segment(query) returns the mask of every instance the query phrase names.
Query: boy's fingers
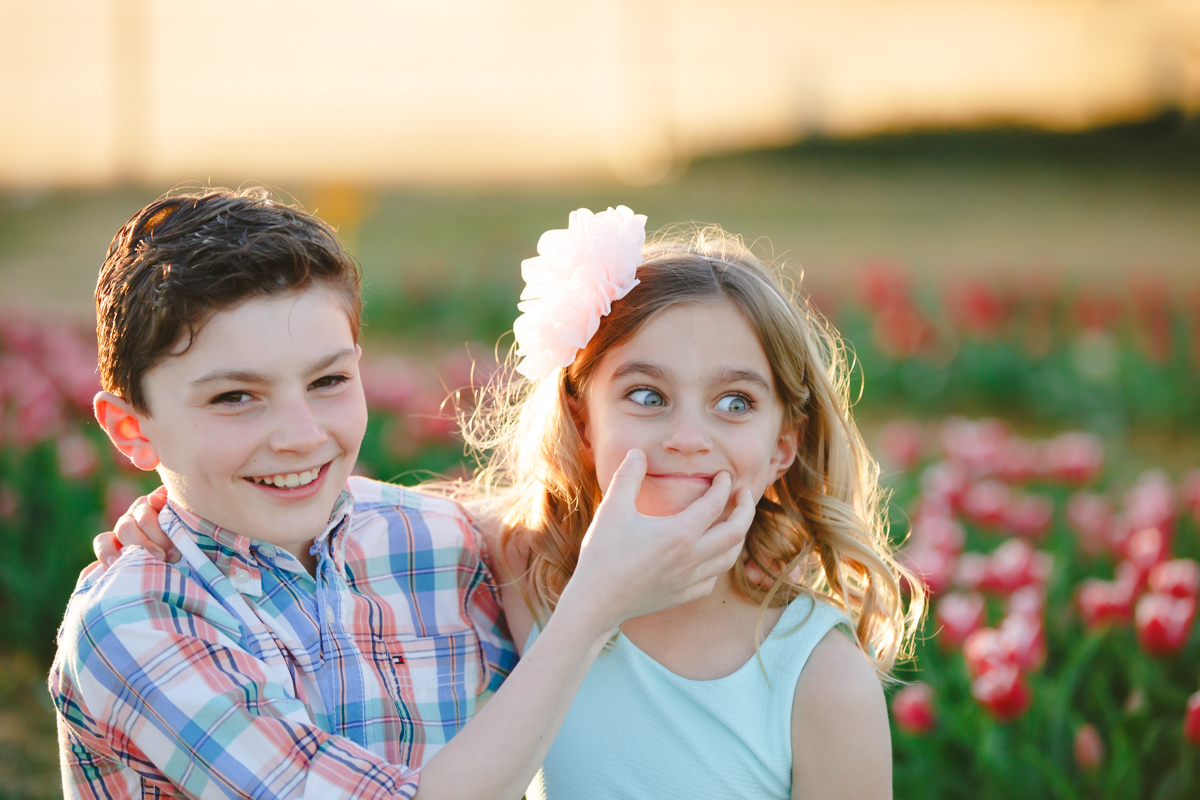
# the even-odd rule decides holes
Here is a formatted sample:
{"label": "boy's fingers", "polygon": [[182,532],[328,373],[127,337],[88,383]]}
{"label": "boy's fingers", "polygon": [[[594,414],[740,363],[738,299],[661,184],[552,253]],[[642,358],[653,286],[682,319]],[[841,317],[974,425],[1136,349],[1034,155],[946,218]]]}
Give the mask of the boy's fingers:
{"label": "boy's fingers", "polygon": [[[165,489],[161,489],[162,494],[157,490],[149,496],[139,498],[123,518],[131,516],[137,528],[137,533],[119,528],[118,534],[123,544],[144,546],[150,552],[154,552],[146,543],[147,541],[166,554],[165,560],[172,562],[177,561],[179,556],[170,539],[160,528],[157,517],[162,505],[155,507],[159,503],[165,505]],[[135,538],[125,538],[132,534]]]}
{"label": "boy's fingers", "polygon": [[703,531],[718,519],[728,500],[731,488],[731,478],[728,472],[721,471],[714,477],[711,485],[705,493],[685,509],[677,514],[675,518],[686,523],[697,523]]}
{"label": "boy's fingers", "polygon": [[633,449],[628,452],[611,479],[605,499],[616,503],[624,508],[633,509],[646,473],[647,465],[645,455],[641,450]]}

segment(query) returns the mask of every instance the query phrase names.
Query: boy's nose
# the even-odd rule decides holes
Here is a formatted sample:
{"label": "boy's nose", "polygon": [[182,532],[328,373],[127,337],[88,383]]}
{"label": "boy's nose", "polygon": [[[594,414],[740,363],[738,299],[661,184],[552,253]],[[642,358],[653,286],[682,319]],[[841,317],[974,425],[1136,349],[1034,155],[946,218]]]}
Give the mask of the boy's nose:
{"label": "boy's nose", "polygon": [[309,404],[303,401],[293,401],[278,407],[278,418],[269,442],[272,449],[281,452],[309,453],[327,440],[327,434],[319,423]]}

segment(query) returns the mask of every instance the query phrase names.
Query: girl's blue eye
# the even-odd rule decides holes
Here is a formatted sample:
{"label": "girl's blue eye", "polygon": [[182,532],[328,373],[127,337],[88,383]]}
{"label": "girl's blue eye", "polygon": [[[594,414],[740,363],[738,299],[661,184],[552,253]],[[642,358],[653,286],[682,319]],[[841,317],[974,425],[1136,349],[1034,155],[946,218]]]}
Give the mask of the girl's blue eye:
{"label": "girl's blue eye", "polygon": [[649,407],[657,407],[665,405],[665,398],[657,391],[650,389],[637,389],[629,394],[628,398],[637,404]]}
{"label": "girl's blue eye", "polygon": [[741,395],[734,394],[730,394],[722,397],[717,401],[716,408],[720,411],[738,414],[747,412],[750,408],[750,404],[747,398]]}

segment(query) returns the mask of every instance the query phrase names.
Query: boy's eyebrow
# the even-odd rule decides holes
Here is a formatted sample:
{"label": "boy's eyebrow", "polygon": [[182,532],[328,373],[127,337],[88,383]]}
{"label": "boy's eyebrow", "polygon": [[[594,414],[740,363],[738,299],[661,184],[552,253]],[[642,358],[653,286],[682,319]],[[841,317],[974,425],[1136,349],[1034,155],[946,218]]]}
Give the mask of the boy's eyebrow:
{"label": "boy's eyebrow", "polygon": [[[192,387],[201,387],[208,384],[223,382],[261,384],[270,382],[270,376],[258,372],[243,370],[223,370],[210,373],[192,382]],[[314,373],[325,369],[348,355],[355,355],[356,351],[351,348],[345,348],[329,354],[307,368],[307,373]]]}

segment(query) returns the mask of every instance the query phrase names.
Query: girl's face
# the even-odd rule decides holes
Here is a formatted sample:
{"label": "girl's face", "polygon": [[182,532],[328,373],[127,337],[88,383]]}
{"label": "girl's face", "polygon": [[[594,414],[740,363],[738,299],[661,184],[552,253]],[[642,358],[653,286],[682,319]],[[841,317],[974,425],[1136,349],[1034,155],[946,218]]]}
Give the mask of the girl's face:
{"label": "girl's face", "polygon": [[642,327],[630,340],[602,355],[576,416],[587,453],[594,464],[599,484],[605,490],[629,449],[639,448],[647,454],[647,474],[636,503],[639,512],[657,517],[676,514],[704,494],[719,471],[730,472],[734,491],[745,486],[758,502],[767,487],[785,473],[797,454],[796,433],[783,427],[784,410],[773,384],[772,371],[754,330],[732,300],[673,306]]}

